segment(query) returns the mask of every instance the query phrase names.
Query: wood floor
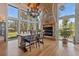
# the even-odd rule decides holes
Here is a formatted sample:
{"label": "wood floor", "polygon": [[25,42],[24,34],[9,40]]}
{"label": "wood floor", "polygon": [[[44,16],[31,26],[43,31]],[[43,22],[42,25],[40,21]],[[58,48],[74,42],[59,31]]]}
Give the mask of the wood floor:
{"label": "wood floor", "polygon": [[8,41],[8,44],[7,47],[5,43],[0,43],[3,45],[0,45],[0,53],[1,57],[2,55],[6,56],[4,55],[9,56],[78,56],[79,54],[79,45],[74,45],[74,44],[69,42],[67,45],[63,45],[62,42],[63,41],[56,41],[58,42],[48,39],[44,39],[44,43],[45,43],[43,47],[42,44],[40,48],[38,47],[39,48],[35,48],[33,45],[31,53],[30,51],[25,52],[25,53],[20,49],[18,47],[18,41],[16,40]]}
{"label": "wood floor", "polygon": [[7,45],[4,41],[4,37],[0,36],[0,56],[2,56],[6,55],[6,52],[7,48],[6,47]]}

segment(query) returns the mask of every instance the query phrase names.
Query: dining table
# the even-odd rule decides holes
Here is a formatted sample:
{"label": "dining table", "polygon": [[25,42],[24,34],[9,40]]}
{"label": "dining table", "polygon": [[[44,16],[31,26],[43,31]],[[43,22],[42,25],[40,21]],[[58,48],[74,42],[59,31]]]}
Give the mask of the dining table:
{"label": "dining table", "polygon": [[[24,34],[23,33],[21,34],[17,34],[18,38],[19,36],[18,43],[19,48],[23,49],[25,53],[27,51],[28,51],[26,47],[26,43],[27,45],[26,41],[30,41],[27,39],[29,35],[30,37],[36,36],[35,39],[35,40],[39,47],[40,47],[40,43],[42,43],[40,40],[40,34],[38,34],[32,35],[28,33]],[[32,39],[33,38],[31,38],[31,39]],[[37,45],[36,44],[36,46],[37,46]]]}

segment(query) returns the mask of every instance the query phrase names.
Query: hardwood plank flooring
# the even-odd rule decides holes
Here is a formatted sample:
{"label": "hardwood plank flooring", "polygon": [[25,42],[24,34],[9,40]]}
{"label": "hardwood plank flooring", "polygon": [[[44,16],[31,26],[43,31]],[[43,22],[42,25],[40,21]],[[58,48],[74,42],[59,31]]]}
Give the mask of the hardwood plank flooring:
{"label": "hardwood plank flooring", "polygon": [[[7,47],[6,47],[6,44],[3,45],[3,44],[2,45],[4,46],[3,48],[0,48],[0,55],[6,55],[6,56],[78,56],[79,55],[79,45],[74,45],[73,43],[70,42],[68,42],[68,44],[67,45],[64,45],[62,44],[62,41],[54,41],[49,39],[44,39],[44,42],[45,43],[44,46],[41,45],[41,47],[39,48],[40,47],[36,48],[34,46],[32,47],[32,51],[31,52],[30,51],[28,51],[24,53],[20,48],[18,48],[18,41],[17,40],[8,41],[8,44]],[[3,50],[4,52],[2,52]],[[1,46],[0,46],[1,47]],[[5,47],[6,47],[6,48]]]}
{"label": "hardwood plank flooring", "polygon": [[2,56],[6,55],[7,51],[6,53],[7,47],[6,48],[7,45],[4,41],[4,37],[0,36],[0,56]]}

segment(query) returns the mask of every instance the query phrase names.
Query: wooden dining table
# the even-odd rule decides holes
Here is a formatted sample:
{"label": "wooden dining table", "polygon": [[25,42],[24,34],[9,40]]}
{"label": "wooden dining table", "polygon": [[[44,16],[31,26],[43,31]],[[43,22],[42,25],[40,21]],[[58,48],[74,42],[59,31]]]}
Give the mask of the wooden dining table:
{"label": "wooden dining table", "polygon": [[[31,37],[33,35],[29,34],[18,34],[17,36],[21,38],[19,39],[18,40],[19,45],[18,43],[19,47],[20,48],[24,50],[25,53],[27,50],[26,45],[26,41],[28,41],[27,37],[30,36]],[[40,40],[40,36],[39,35],[41,34],[36,34],[36,38],[35,38],[38,45],[40,48],[40,43],[42,43]],[[37,46],[37,45],[36,44],[36,46]]]}

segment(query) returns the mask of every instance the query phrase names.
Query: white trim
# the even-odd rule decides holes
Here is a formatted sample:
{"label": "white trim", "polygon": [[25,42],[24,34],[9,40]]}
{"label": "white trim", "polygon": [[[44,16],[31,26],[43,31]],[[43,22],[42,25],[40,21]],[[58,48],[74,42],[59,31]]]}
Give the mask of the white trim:
{"label": "white trim", "polygon": [[6,23],[6,41],[8,44],[8,12],[7,11],[8,11],[7,7],[8,9],[8,4],[6,4],[6,16],[5,15]]}

